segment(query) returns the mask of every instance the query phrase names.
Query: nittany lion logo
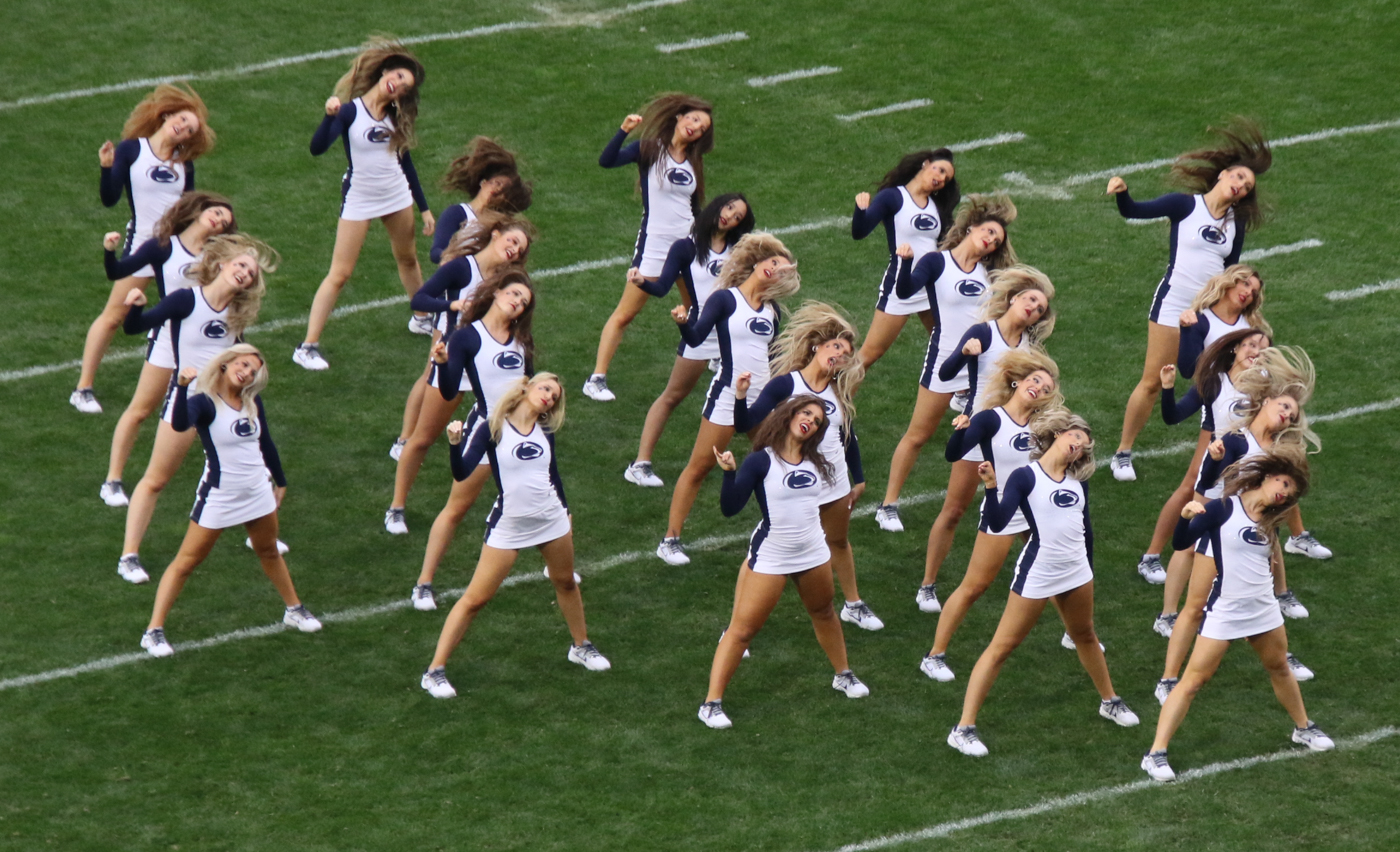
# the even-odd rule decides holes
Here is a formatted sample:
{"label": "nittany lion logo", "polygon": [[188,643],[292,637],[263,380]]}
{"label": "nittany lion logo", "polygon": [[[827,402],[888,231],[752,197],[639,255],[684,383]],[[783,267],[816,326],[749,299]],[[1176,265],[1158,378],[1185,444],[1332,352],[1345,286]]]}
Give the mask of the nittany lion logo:
{"label": "nittany lion logo", "polygon": [[803,489],[812,487],[816,485],[818,481],[816,476],[808,471],[800,470],[796,470],[787,474],[783,479],[785,486],[791,489]]}
{"label": "nittany lion logo", "polygon": [[157,183],[172,183],[176,182],[180,179],[178,174],[174,170],[167,166],[158,164],[148,169],[147,175],[150,180]]}
{"label": "nittany lion logo", "polygon": [[537,459],[544,455],[544,451],[542,447],[535,443],[526,441],[516,445],[513,451],[513,455],[519,460],[526,461]]}
{"label": "nittany lion logo", "polygon": [[825,399],[820,399],[826,415],[829,418],[836,413],[837,407],[835,403]]}
{"label": "nittany lion logo", "polygon": [[494,365],[498,368],[504,371],[511,371],[523,368],[524,364],[523,359],[520,354],[512,351],[504,351],[497,354],[493,360]]}
{"label": "nittany lion logo", "polygon": [[920,214],[913,217],[912,222],[914,229],[922,231],[930,231],[935,230],[938,226],[938,220],[933,216],[926,214]]}
{"label": "nittany lion logo", "polygon": [[1216,245],[1224,245],[1227,241],[1227,237],[1223,230],[1212,225],[1205,225],[1200,228],[1199,233],[1201,238],[1207,242]]}
{"label": "nittany lion logo", "polygon": [[679,186],[689,186],[694,183],[694,177],[689,171],[679,168],[671,168],[666,171],[665,175],[668,181],[673,184]]}
{"label": "nittany lion logo", "polygon": [[379,126],[371,126],[365,133],[365,137],[367,141],[373,144],[384,144],[389,142],[392,136],[392,131],[386,128]]}
{"label": "nittany lion logo", "polygon": [[242,438],[248,438],[257,434],[257,426],[250,418],[240,418],[231,424],[231,432],[236,436]]}
{"label": "nittany lion logo", "polygon": [[180,278],[191,279],[190,272],[196,265],[196,263],[193,262],[187,263],[179,267],[177,273]]}
{"label": "nittany lion logo", "polygon": [[206,322],[201,328],[201,332],[206,338],[213,339],[220,339],[225,338],[228,334],[228,328],[225,322],[221,320],[216,319]]}
{"label": "nittany lion logo", "polygon": [[972,297],[979,297],[985,292],[986,286],[984,282],[973,279],[964,279],[957,282],[955,286],[956,291],[963,296]]}
{"label": "nittany lion logo", "polygon": [[773,333],[773,324],[768,320],[761,317],[755,317],[748,320],[747,327],[751,333],[757,336],[771,336]]}
{"label": "nittany lion logo", "polygon": [[1250,401],[1246,398],[1241,398],[1232,403],[1229,410],[1233,417],[1239,419],[1247,416],[1250,408]]}
{"label": "nittany lion logo", "polygon": [[1070,508],[1078,504],[1080,499],[1079,494],[1074,491],[1066,489],[1060,489],[1055,491],[1051,495],[1051,502],[1056,506],[1060,508]]}
{"label": "nittany lion logo", "polygon": [[1246,544],[1254,546],[1268,546],[1270,543],[1267,537],[1259,531],[1257,527],[1247,527],[1241,528],[1239,532],[1240,539]]}
{"label": "nittany lion logo", "polygon": [[720,260],[711,260],[706,267],[709,273],[714,276],[719,276],[723,267],[723,262]]}
{"label": "nittany lion logo", "polygon": [[1029,432],[1020,432],[1011,439],[1010,444],[1011,448],[1018,452],[1029,453],[1034,447],[1034,442],[1032,437]]}

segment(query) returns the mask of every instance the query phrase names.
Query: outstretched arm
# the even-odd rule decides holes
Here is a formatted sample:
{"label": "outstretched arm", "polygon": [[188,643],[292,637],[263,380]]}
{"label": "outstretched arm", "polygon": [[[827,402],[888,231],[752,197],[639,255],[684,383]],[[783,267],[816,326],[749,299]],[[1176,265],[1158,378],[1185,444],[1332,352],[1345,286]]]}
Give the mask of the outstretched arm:
{"label": "outstretched arm", "polygon": [[767,452],[758,451],[750,453],[736,471],[725,470],[721,487],[720,505],[723,516],[730,517],[738,514],[747,503],[749,498],[766,477],[772,461]]}

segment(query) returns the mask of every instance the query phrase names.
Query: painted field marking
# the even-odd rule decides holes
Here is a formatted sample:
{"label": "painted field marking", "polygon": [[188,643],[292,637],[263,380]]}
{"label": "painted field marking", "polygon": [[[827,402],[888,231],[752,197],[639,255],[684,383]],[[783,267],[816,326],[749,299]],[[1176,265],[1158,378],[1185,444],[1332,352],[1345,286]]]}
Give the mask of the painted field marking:
{"label": "painted field marking", "polygon": [[1007,143],[1024,141],[1028,136],[1022,132],[1007,132],[991,136],[948,145],[949,150],[958,153]]}
{"label": "painted field marking", "polygon": [[[1128,794],[1150,789],[1168,789],[1228,772],[1246,769],[1261,765],[1319,755],[1306,748],[1291,748],[1277,752],[1210,764],[1179,773],[1175,784],[1165,784],[1148,779],[1104,787],[1044,800],[1029,807],[988,812],[979,816],[942,823],[918,831],[889,835],[841,847],[835,852],[872,852],[910,843],[935,839],[982,826],[1023,819],[1112,799]],[[1358,749],[1400,734],[1400,728],[1385,726],[1357,736],[1335,740],[1338,750]]]}
{"label": "painted field marking", "polygon": [[1324,245],[1323,241],[1313,238],[1309,238],[1297,242],[1270,247],[1250,250],[1243,252],[1240,257],[1240,261],[1253,261],[1269,257],[1297,252],[1305,249],[1321,247]]}
{"label": "painted field marking", "polygon": [[675,52],[700,48],[739,41],[747,40],[749,38],[746,33],[740,31],[703,38],[695,38],[684,42],[663,44],[656,44],[656,50],[663,53],[670,54]]}
{"label": "painted field marking", "polygon": [[751,87],[764,87],[786,82],[802,79],[839,73],[842,69],[836,66],[820,66],[814,68],[798,70],[766,77],[757,77],[748,79],[747,84]]}
{"label": "painted field marking", "polygon": [[869,110],[848,114],[838,114],[833,117],[844,122],[853,122],[861,119],[921,108],[933,105],[933,101],[929,99],[914,99]]}
{"label": "painted field marking", "polygon": [[1341,301],[1357,299],[1377,293],[1400,289],[1400,279],[1393,279],[1375,284],[1367,285],[1348,290],[1338,290],[1329,292],[1324,296],[1331,301]]}

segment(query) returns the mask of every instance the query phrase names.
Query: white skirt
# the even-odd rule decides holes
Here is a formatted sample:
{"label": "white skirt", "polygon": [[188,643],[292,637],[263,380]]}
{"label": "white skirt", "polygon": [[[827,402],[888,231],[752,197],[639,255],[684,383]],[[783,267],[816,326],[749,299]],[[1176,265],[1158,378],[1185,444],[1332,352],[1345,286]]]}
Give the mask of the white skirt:
{"label": "white skirt", "polygon": [[172,347],[170,343],[171,331],[170,327],[167,323],[155,331],[155,336],[149,341],[146,360],[154,366],[173,370],[176,365]]}
{"label": "white skirt", "polygon": [[[152,233],[139,234],[134,231],[134,220],[129,220],[125,230],[126,239],[121,256],[123,259],[133,251],[152,238]],[[152,265],[146,265],[128,277],[145,278],[150,279],[155,277]]]}
{"label": "white skirt", "polygon": [[1030,526],[1023,513],[1020,509],[1016,510],[1007,526],[1001,532],[992,532],[985,519],[986,499],[984,495],[980,510],[982,516],[979,520],[978,531],[993,535],[1015,535],[1029,530]]}
{"label": "white skirt", "polygon": [[823,507],[834,501],[848,496],[852,489],[848,468],[843,457],[835,459],[827,459],[832,463],[834,470],[833,482],[829,486],[823,479],[818,500],[818,505]]}
{"label": "white skirt", "polygon": [[896,261],[892,261],[881,282],[876,305],[877,310],[893,316],[907,316],[930,310],[930,306],[927,289],[921,289],[913,296],[907,299],[902,299],[897,295],[895,287]]}
{"label": "white skirt", "polygon": [[1193,289],[1181,284],[1173,286],[1168,284],[1165,279],[1159,285],[1154,295],[1154,299],[1149,311],[1149,319],[1154,323],[1173,328],[1180,328],[1180,315],[1190,307],[1191,303],[1200,288]]}
{"label": "white skirt", "polygon": [[202,481],[189,518],[203,528],[219,530],[238,526],[274,513],[277,507],[273,486],[270,480],[263,480],[259,485],[243,490],[232,490],[210,486]]}
{"label": "white skirt", "polygon": [[712,332],[699,347],[692,347],[682,341],[678,349],[678,355],[689,360],[702,361],[710,361],[720,358],[720,350],[716,331]]}
{"label": "white skirt", "polygon": [[400,180],[392,187],[380,187],[369,185],[366,180],[354,181],[348,171],[343,178],[342,188],[343,200],[339,218],[350,221],[366,221],[376,219],[412,207],[414,200],[406,179]]}
{"label": "white skirt", "polygon": [[549,543],[566,535],[571,531],[571,522],[567,512],[560,507],[554,512],[541,515],[521,516],[504,516],[501,511],[501,499],[498,497],[488,517],[484,543],[492,547],[507,550],[518,550]]}
{"label": "white skirt", "polygon": [[[733,427],[734,423],[733,415],[735,396],[731,387],[725,386],[719,389],[718,394],[714,395],[714,383],[719,380],[717,375],[711,385],[702,409],[702,416],[716,425]],[[746,399],[757,399],[758,393],[751,386]]]}
{"label": "white skirt", "polygon": [[927,355],[920,384],[928,390],[939,393],[956,393],[968,390],[970,382],[965,365],[951,381],[945,381],[939,378],[939,371],[944,363],[953,353],[936,352],[933,357],[931,366]]}
{"label": "white skirt", "polygon": [[686,233],[671,235],[639,231],[634,248],[634,254],[631,265],[637,268],[644,278],[655,279],[659,277],[670,249],[676,241],[686,238],[690,234]]}
{"label": "white skirt", "polygon": [[1207,638],[1229,641],[1263,634],[1284,625],[1284,617],[1277,602],[1271,595],[1268,600],[1248,601],[1232,601],[1230,609],[1224,611],[1218,610],[1204,612],[1199,634]]}
{"label": "white skirt", "polygon": [[831,561],[831,554],[820,525],[799,541],[777,540],[765,534],[761,523],[751,535],[748,559],[750,569],[757,573],[772,575],[785,575],[799,573],[818,567]]}
{"label": "white skirt", "polygon": [[1049,565],[1037,562],[1027,570],[1023,570],[1022,565],[1026,552],[1024,549],[1017,561],[1011,589],[1024,598],[1037,600],[1046,599],[1078,588],[1093,580],[1093,569],[1086,563],[1075,565]]}

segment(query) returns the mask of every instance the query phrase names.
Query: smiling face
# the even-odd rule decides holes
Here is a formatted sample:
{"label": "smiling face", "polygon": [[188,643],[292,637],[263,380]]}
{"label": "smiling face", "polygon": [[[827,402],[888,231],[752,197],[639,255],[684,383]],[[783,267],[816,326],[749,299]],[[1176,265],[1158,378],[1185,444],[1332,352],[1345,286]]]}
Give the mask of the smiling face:
{"label": "smiling face", "polygon": [[263,366],[263,362],[258,356],[251,354],[243,354],[226,363],[224,370],[224,374],[229,387],[235,391],[240,391],[252,383]]}
{"label": "smiling face", "polygon": [[202,226],[212,234],[221,234],[225,232],[233,221],[232,211],[228,207],[222,206],[213,206],[204,210],[199,216],[199,220]]}
{"label": "smiling face", "polygon": [[416,85],[416,80],[412,72],[405,68],[394,68],[384,71],[377,86],[381,96],[388,100],[392,100],[412,89]]}
{"label": "smiling face", "polygon": [[512,321],[519,317],[530,304],[532,297],[530,290],[524,285],[519,283],[512,283],[496,292],[493,301],[493,307]]}
{"label": "smiling face", "polygon": [[1277,433],[1295,424],[1299,418],[1301,407],[1294,397],[1287,395],[1277,397],[1266,400],[1255,418],[1253,423],[1262,423],[1270,433]]}
{"label": "smiling face", "polygon": [[825,415],[823,409],[818,404],[807,404],[798,409],[789,422],[788,432],[791,437],[795,442],[800,443],[816,432],[825,421]]}
{"label": "smiling face", "polygon": [[726,232],[737,226],[748,214],[748,206],[742,199],[735,199],[721,208],[717,225],[719,232]]}
{"label": "smiling face", "polygon": [[1266,504],[1272,506],[1282,505],[1288,502],[1298,491],[1297,483],[1292,477],[1286,474],[1274,474],[1265,478],[1261,484],[1259,489]]}
{"label": "smiling face", "polygon": [[1014,395],[1019,400],[1028,407],[1033,407],[1037,401],[1055,392],[1056,385],[1055,381],[1049,373],[1043,370],[1037,370],[1018,382]]}
{"label": "smiling face", "polygon": [[525,252],[529,246],[529,238],[524,231],[517,229],[511,229],[504,231],[493,231],[489,246],[494,248],[504,263],[515,263]]}
{"label": "smiling face", "polygon": [[1247,307],[1254,299],[1256,295],[1262,288],[1262,283],[1257,276],[1251,276],[1247,279],[1236,283],[1223,294],[1222,300],[1228,302],[1241,310]]}
{"label": "smiling face", "polygon": [[950,180],[954,177],[955,171],[952,163],[946,160],[930,160],[925,162],[917,177],[926,192],[934,193],[944,188]]}
{"label": "smiling face", "polygon": [[1081,429],[1069,429],[1056,436],[1054,447],[1064,453],[1066,464],[1071,464],[1080,458],[1083,454],[1090,441],[1090,436]]}
{"label": "smiling face", "polygon": [[177,144],[186,140],[200,129],[200,120],[194,112],[189,110],[183,110],[164,116],[161,130],[172,143]]}
{"label": "smiling face", "polygon": [[1247,166],[1238,165],[1223,170],[1217,180],[1216,189],[1222,192],[1227,201],[1233,203],[1241,200],[1254,189],[1256,182],[1255,172]]}
{"label": "smiling face", "polygon": [[1010,299],[1008,306],[1007,314],[1017,321],[1022,322],[1027,326],[1033,325],[1041,320],[1048,309],[1048,298],[1044,292],[1036,289],[1029,289],[1019,293]]}
{"label": "smiling face", "polygon": [[692,110],[678,116],[671,144],[686,146],[699,139],[709,130],[712,124],[711,114],[702,110]]}
{"label": "smiling face", "polygon": [[248,254],[241,254],[236,256],[222,265],[219,278],[226,284],[238,290],[247,290],[257,285],[259,268],[257,261],[254,257]]}
{"label": "smiling face", "polygon": [[843,338],[836,338],[824,342],[817,346],[812,359],[818,363],[823,371],[829,374],[835,373],[849,361],[854,351],[851,343]]}
{"label": "smiling face", "polygon": [[562,396],[562,389],[558,382],[553,379],[546,379],[531,383],[527,391],[527,402],[536,410],[542,414],[551,410]]}
{"label": "smiling face", "polygon": [[973,226],[969,229],[963,241],[965,245],[970,244],[972,256],[979,259],[987,256],[994,252],[1005,242],[1006,234],[1004,227],[998,222],[990,220]]}

